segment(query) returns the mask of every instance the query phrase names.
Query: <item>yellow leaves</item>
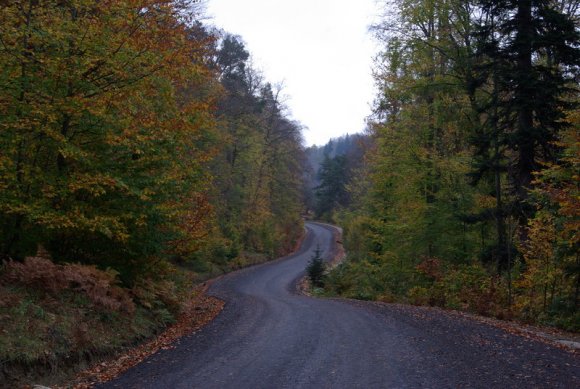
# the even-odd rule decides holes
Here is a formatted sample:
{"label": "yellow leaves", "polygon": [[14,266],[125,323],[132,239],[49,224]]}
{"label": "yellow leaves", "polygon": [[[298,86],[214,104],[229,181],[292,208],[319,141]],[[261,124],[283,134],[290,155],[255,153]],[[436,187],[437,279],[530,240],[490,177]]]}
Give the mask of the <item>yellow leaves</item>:
{"label": "yellow leaves", "polygon": [[126,242],[129,237],[126,226],[121,217],[117,216],[101,216],[97,215],[91,216],[87,215],[80,207],[76,207],[66,213],[61,213],[57,211],[45,210],[38,213],[34,212],[30,213],[30,218],[36,225],[41,226],[49,230],[68,231],[99,233],[111,239],[121,242]]}
{"label": "yellow leaves", "polygon": [[150,201],[155,194],[155,191],[151,188],[144,188],[142,192],[139,195],[139,199],[143,201]]}
{"label": "yellow leaves", "polygon": [[105,174],[86,174],[82,175],[75,175],[69,183],[68,186],[68,190],[72,193],[83,191],[95,197],[98,197],[107,193],[108,190],[112,191],[113,190],[125,189],[124,185],[120,185],[116,179]]}
{"label": "yellow leaves", "polygon": [[198,193],[193,193],[189,199],[184,199],[179,203],[174,202],[169,205],[180,210],[177,215],[178,230],[181,236],[172,242],[172,252],[182,255],[187,255],[193,252],[203,245],[206,237],[214,232],[214,227],[215,215],[213,206],[209,203],[208,199],[204,194]]}
{"label": "yellow leaves", "polygon": [[496,206],[496,199],[494,196],[478,193],[474,195],[474,205],[476,208],[485,209],[494,209]]}
{"label": "yellow leaves", "polygon": [[147,215],[139,215],[139,216],[135,222],[135,225],[139,227],[146,227],[148,223],[148,219]]}
{"label": "yellow leaves", "polygon": [[515,281],[515,286],[521,288],[527,292],[517,299],[516,308],[527,314],[531,314],[546,310],[547,306],[550,302],[548,298],[548,291],[550,287],[553,299],[554,289],[565,274],[561,265],[561,260],[556,253],[558,238],[554,216],[544,211],[539,211],[535,218],[530,220],[527,230],[528,239],[524,242],[519,244],[519,249],[525,261],[526,266],[525,271],[519,279]]}
{"label": "yellow leaves", "polygon": [[527,229],[528,233],[528,241],[521,249],[521,251],[527,261],[533,261],[537,260],[546,261],[550,261],[554,256],[554,245],[556,242],[556,231],[554,223],[554,217],[546,212],[540,212],[536,217],[530,221]]}
{"label": "yellow leaves", "polygon": [[563,156],[559,163],[546,165],[544,169],[537,173],[535,183],[538,188],[536,192],[541,195],[548,198],[556,208],[556,212],[554,216],[558,218],[561,226],[558,231],[558,240],[572,248],[580,243],[580,178],[579,174],[580,168],[580,130],[580,111],[576,110],[568,113],[567,121],[572,125],[562,132],[558,145],[563,151]]}

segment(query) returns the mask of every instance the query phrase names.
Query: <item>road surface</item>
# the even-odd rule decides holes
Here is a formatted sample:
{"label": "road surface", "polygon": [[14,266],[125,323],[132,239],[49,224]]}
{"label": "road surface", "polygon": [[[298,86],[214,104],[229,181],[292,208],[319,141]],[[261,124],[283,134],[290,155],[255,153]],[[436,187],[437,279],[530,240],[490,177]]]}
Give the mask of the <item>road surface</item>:
{"label": "road surface", "polygon": [[580,388],[580,364],[577,356],[546,344],[511,334],[490,325],[435,309],[333,299],[318,299],[296,294],[296,280],[303,276],[305,267],[317,245],[327,256],[334,244],[331,227],[308,222],[308,234],[299,252],[287,258],[227,275],[212,285],[209,293],[226,301],[225,308],[216,319],[200,331],[180,340],[173,349],[160,351],[102,388],[380,388]]}

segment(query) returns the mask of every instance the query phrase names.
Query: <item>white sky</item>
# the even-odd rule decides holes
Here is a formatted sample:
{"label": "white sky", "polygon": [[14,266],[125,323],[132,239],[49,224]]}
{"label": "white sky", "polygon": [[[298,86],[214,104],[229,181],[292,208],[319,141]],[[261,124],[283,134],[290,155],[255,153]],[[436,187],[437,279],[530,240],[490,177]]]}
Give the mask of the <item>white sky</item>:
{"label": "white sky", "polygon": [[370,105],[374,97],[374,84],[371,75],[372,58],[375,52],[375,45],[367,29],[377,13],[374,0],[206,0],[207,15],[216,26],[243,38],[257,68],[263,70],[266,80],[274,84],[282,82],[284,86],[283,93],[289,97],[285,104],[290,108],[292,116],[306,127],[304,134],[307,145],[324,144],[332,137],[359,132],[365,128],[365,119],[370,113]]}

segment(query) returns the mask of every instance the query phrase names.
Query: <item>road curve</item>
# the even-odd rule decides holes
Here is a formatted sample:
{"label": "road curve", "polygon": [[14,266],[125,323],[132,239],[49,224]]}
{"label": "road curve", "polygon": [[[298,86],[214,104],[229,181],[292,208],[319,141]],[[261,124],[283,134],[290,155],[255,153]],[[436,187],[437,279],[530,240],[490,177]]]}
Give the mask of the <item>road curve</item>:
{"label": "road curve", "polygon": [[308,234],[299,252],[287,258],[227,275],[212,285],[210,293],[226,301],[225,308],[217,318],[203,329],[177,342],[175,348],[158,352],[115,380],[100,386],[104,388],[388,388],[580,388],[580,364],[577,356],[537,341],[513,335],[495,327],[435,309],[333,299],[316,299],[295,293],[296,280],[304,274],[304,269],[317,245],[327,256],[334,244],[331,227],[313,223],[307,223]]}

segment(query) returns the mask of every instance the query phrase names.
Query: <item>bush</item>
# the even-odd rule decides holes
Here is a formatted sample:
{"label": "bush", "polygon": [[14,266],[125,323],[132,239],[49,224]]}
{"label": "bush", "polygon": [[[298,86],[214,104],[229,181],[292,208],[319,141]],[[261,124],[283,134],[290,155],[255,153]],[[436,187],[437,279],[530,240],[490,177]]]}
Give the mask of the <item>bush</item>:
{"label": "bush", "polygon": [[409,302],[414,305],[430,305],[431,300],[431,296],[430,292],[427,288],[419,286],[414,286],[409,290],[407,294],[409,299]]}
{"label": "bush", "polygon": [[321,251],[319,247],[315,251],[313,256],[307,266],[306,271],[311,283],[315,287],[324,287],[324,275],[326,267],[323,259],[321,256]]}
{"label": "bush", "polygon": [[[24,262],[6,261],[0,268],[0,362],[0,387],[22,387],[18,380],[25,382],[38,378],[57,381],[87,363],[91,363],[105,355],[111,355],[157,333],[174,319],[180,308],[179,289],[164,274],[156,279],[138,279],[131,290],[121,287],[117,273],[111,270],[102,271],[95,267],[77,264],[56,264],[45,256],[26,257]],[[182,276],[184,286],[189,292],[191,284],[186,276]],[[8,377],[16,382],[3,385]]]}
{"label": "bush", "polygon": [[128,292],[117,285],[118,281],[116,272],[111,270],[105,271],[100,270],[93,266],[73,264],[56,265],[50,259],[38,257],[26,257],[23,263],[12,261],[6,263],[0,282],[2,283],[29,287],[54,297],[67,290],[84,295],[95,306],[103,309],[133,313],[136,308]]}

